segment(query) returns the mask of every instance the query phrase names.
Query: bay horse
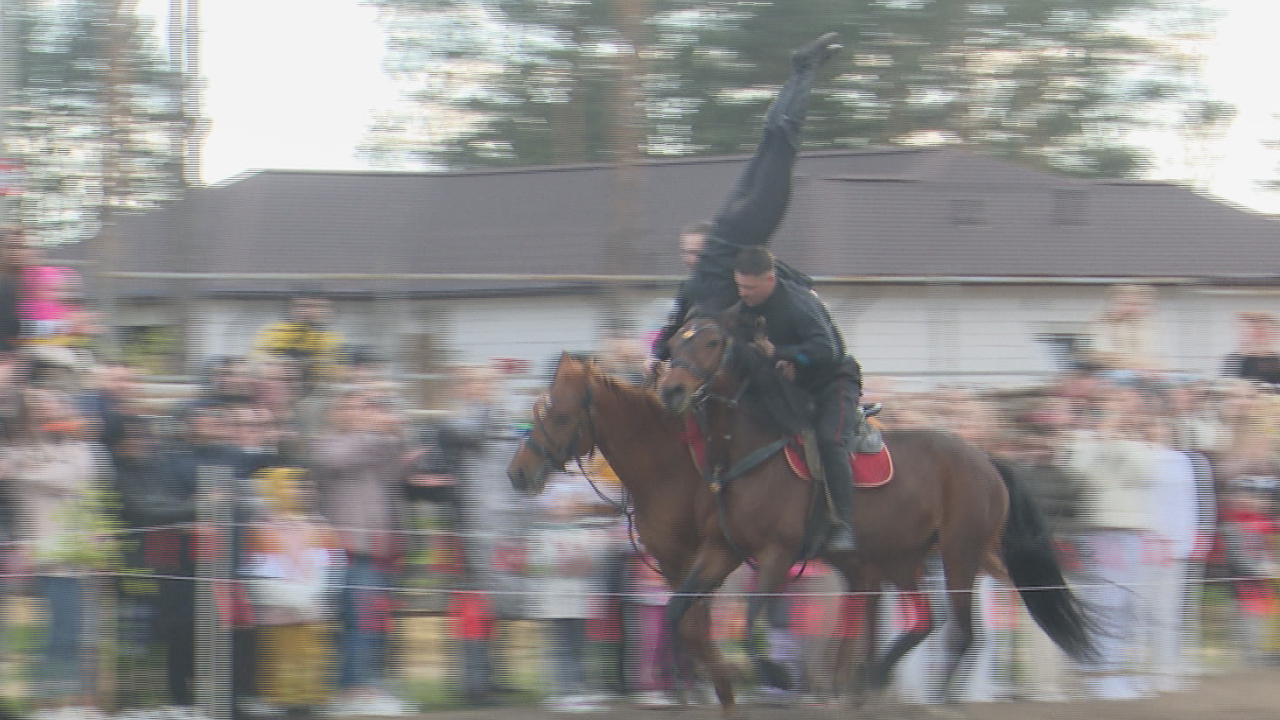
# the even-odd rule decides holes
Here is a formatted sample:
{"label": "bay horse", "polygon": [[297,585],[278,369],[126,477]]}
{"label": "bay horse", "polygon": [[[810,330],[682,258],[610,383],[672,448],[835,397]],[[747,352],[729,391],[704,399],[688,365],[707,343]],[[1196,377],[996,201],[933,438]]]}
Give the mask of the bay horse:
{"label": "bay horse", "polygon": [[[775,455],[716,492],[690,455],[685,419],[670,412],[655,392],[601,372],[593,363],[564,353],[546,394],[535,403],[530,434],[509,462],[508,475],[515,488],[529,494],[541,491],[550,472],[599,448],[633,501],[636,533],[674,593],[666,617],[680,643],[707,670],[725,714],[733,713],[735,672],[711,640],[708,596],[749,557],[759,571],[758,589],[765,594],[779,589],[802,549],[812,492]],[[972,639],[969,598],[975,574],[982,568],[1004,577],[1006,566],[1033,615],[1057,643],[1075,657],[1090,651],[1085,618],[1063,580],[1040,516],[1027,498],[983,453],[950,435],[931,431],[905,431],[886,434],[897,456],[896,479],[879,489],[858,492],[855,521],[861,549],[856,555],[819,556],[841,575],[848,590],[870,590],[886,579],[906,591],[916,590],[922,561],[935,546],[942,553],[956,613],[970,635],[957,649],[955,664]],[[716,326],[699,325],[675,336],[692,340],[679,347],[682,362],[724,366],[714,379],[719,390],[742,379],[732,352],[722,360],[693,349],[710,350]],[[927,621],[897,639],[881,658],[872,659],[872,643],[867,644],[868,660],[859,679],[861,687],[887,684],[893,665],[933,629]],[[724,421],[744,424],[731,443],[731,453],[748,452],[772,437],[725,407]],[[866,633],[874,633],[874,612],[867,612]],[[668,373],[666,387],[679,378]],[[877,594],[867,593],[869,607]],[[758,603],[748,615],[754,621]]]}

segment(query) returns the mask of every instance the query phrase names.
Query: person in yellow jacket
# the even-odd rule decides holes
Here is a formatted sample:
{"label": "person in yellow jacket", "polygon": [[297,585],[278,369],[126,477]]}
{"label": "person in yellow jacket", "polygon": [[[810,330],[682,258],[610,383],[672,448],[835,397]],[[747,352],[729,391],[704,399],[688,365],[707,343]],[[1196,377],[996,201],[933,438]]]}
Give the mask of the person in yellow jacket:
{"label": "person in yellow jacket", "polygon": [[258,331],[254,343],[254,354],[257,359],[288,358],[297,363],[304,387],[310,388],[319,383],[336,381],[338,377],[343,343],[341,337],[331,330],[332,306],[328,299],[315,292],[305,291],[296,294],[290,299],[288,319],[266,325]]}

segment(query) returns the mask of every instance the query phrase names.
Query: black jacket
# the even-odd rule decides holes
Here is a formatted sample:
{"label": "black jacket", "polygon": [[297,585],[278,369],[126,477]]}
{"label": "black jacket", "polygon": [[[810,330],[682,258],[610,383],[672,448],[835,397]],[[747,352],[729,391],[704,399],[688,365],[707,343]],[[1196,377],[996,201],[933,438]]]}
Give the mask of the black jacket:
{"label": "black jacket", "polygon": [[851,377],[860,385],[861,381],[859,364],[847,353],[841,333],[833,321],[823,301],[810,289],[779,277],[772,295],[756,307],[741,306],[744,314],[764,319],[766,335],[775,348],[775,359],[792,361],[796,367],[796,384],[812,394],[840,376]]}
{"label": "black jacket", "polygon": [[[661,360],[669,360],[670,353],[667,343],[687,320],[690,311],[696,308],[701,312],[711,314],[726,310],[739,299],[733,268],[737,255],[747,246],[708,236],[698,261],[688,278],[682,283],[675,301],[675,305],[666,325],[660,330],[652,348],[652,355]],[[775,260],[775,271],[780,282],[785,281],[799,287],[811,289],[813,282],[811,277],[779,260]]]}

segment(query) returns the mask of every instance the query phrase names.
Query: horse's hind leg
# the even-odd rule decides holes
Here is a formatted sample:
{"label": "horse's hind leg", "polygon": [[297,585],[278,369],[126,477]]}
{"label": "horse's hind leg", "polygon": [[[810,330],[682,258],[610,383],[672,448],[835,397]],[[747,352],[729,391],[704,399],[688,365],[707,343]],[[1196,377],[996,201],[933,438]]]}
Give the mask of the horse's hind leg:
{"label": "horse's hind leg", "polygon": [[946,640],[947,658],[939,698],[942,702],[953,704],[959,700],[957,684],[961,664],[972,647],[975,639],[973,607],[972,579],[966,588],[949,587],[950,606],[952,613],[953,624]]}
{"label": "horse's hind leg", "polygon": [[[864,681],[867,689],[871,691],[880,691],[885,689],[892,679],[893,670],[905,655],[919,645],[935,629],[935,620],[930,600],[927,594],[919,590],[918,585],[913,583],[904,583],[899,587],[900,592],[896,599],[905,611],[904,615],[907,622],[906,630],[898,636],[894,640],[878,660],[873,659],[866,668]],[[869,638],[868,658],[877,658],[876,637]]]}
{"label": "horse's hind leg", "polygon": [[732,683],[735,674],[711,638],[710,601],[712,592],[721,585],[731,572],[742,563],[727,547],[708,548],[704,547],[689,573],[672,595],[666,607],[665,620],[675,644],[688,650],[698,662],[707,669],[725,715],[731,715],[735,704]]}

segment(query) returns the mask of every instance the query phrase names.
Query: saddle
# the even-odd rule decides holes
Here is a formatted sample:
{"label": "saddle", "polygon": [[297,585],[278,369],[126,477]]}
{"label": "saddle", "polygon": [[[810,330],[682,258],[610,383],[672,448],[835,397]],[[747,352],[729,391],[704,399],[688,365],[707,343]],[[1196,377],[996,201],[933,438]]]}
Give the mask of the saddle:
{"label": "saddle", "polygon": [[[855,488],[873,488],[885,485],[893,478],[893,462],[888,447],[882,444],[877,452],[849,452],[849,458],[853,475]],[[812,482],[813,476],[806,461],[802,438],[798,438],[784,448],[785,457],[793,473],[806,482]]]}
{"label": "saddle", "polygon": [[[878,442],[878,450],[871,452],[849,452],[855,488],[871,488],[883,486],[891,480],[893,475],[893,462],[888,447]],[[802,436],[796,436],[785,443],[781,448],[792,472],[806,482],[813,482],[813,477],[806,459],[806,450]],[[705,440],[691,416],[686,422],[686,429],[680,438],[688,447],[696,466],[705,472],[708,464]],[[877,403],[863,408],[864,417],[871,417],[881,409]]]}

